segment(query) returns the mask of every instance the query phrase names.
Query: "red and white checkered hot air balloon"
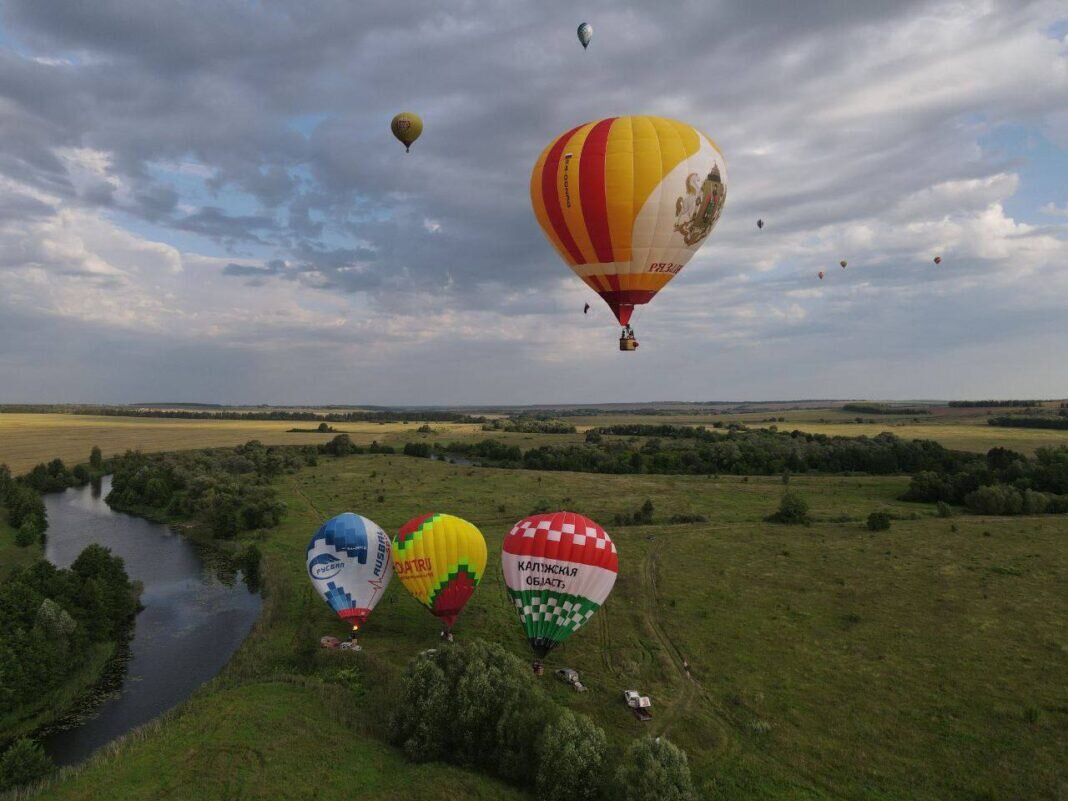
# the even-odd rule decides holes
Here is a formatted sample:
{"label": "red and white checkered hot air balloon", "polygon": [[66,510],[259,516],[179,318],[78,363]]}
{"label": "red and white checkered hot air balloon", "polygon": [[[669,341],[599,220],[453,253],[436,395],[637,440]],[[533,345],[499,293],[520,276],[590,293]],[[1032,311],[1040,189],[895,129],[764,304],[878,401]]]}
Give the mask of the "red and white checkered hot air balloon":
{"label": "red and white checkered hot air balloon", "polygon": [[516,523],[503,541],[502,565],[506,586],[535,655],[534,670],[540,673],[540,661],[549,651],[576,631],[603,605],[614,585],[618,571],[618,560],[615,546],[608,534],[595,522],[579,514],[568,512],[558,512],[530,516]]}

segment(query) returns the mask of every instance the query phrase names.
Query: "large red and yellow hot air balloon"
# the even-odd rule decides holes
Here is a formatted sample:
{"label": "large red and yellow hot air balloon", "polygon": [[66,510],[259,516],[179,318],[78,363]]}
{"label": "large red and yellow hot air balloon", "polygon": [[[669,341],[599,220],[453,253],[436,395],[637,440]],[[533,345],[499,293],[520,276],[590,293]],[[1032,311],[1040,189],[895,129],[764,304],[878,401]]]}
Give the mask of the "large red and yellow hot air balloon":
{"label": "large red and yellow hot air balloon", "polygon": [[568,266],[605,300],[627,332],[634,307],[648,302],[686,265],[717,224],[726,199],[727,177],[724,159],[717,145],[707,136],[682,122],[651,116],[609,118],[581,125],[554,139],[539,157],[531,175],[531,198],[535,214],[545,234]]}
{"label": "large red and yellow hot air balloon", "polygon": [[449,514],[431,513],[415,518],[404,525],[392,543],[392,552],[397,576],[415,599],[425,606],[443,622],[445,634],[449,633],[457,617],[473,593],[484,573],[487,557],[486,543],[479,529],[467,521]]}

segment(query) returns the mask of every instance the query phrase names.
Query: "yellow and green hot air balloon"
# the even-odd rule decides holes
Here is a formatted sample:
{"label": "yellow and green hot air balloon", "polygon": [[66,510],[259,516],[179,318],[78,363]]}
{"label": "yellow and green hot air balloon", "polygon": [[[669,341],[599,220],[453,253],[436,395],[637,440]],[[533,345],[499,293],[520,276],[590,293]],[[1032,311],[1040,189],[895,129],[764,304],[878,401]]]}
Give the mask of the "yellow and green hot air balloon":
{"label": "yellow and green hot air balloon", "polygon": [[457,617],[473,593],[484,573],[487,559],[487,547],[483,536],[477,527],[465,520],[448,514],[432,513],[415,518],[404,525],[392,543],[395,574],[413,597],[443,621],[446,633],[450,631]]}
{"label": "yellow and green hot air balloon", "polygon": [[613,117],[580,125],[554,139],[540,155],[532,171],[530,189],[533,211],[543,231],[564,261],[592,289],[604,299],[627,332],[633,308],[649,301],[686,265],[716,226],[726,201],[727,177],[724,158],[714,140],[685,123],[652,116]]}
{"label": "yellow and green hot air balloon", "polygon": [[396,115],[391,122],[391,129],[393,134],[406,148],[406,152],[410,152],[410,147],[421,135],[423,128],[422,120],[418,115],[410,112],[403,112]]}

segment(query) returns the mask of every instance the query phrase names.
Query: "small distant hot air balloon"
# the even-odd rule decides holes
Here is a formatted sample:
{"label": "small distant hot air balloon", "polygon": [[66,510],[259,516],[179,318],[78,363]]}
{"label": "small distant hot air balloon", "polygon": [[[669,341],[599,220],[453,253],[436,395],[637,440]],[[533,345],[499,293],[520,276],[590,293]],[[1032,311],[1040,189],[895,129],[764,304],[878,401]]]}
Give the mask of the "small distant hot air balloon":
{"label": "small distant hot air balloon", "polygon": [[708,136],[681,122],[653,116],[611,117],[577,126],[554,139],[538,157],[531,174],[530,191],[533,211],[543,232],[565,263],[608,304],[624,331],[620,339],[620,350],[634,350],[637,344],[629,325],[635,307],[650,302],[686,265],[707,240],[721,216],[726,199],[728,179],[724,159],[717,146]]}
{"label": "small distant hot air balloon", "polygon": [[584,316],[586,313],[587,315],[590,308],[590,304],[587,302],[584,307]]}
{"label": "small distant hot air balloon", "polygon": [[764,222],[762,219],[758,219],[757,224],[758,229],[762,229],[764,226]]}
{"label": "small distant hot air balloon", "polygon": [[448,636],[457,617],[479,583],[485,571],[487,548],[483,535],[472,523],[452,515],[431,513],[413,519],[402,527],[393,542],[392,549],[397,576],[411,595],[444,623],[443,636]]}
{"label": "small distant hot air balloon", "polygon": [[396,115],[391,122],[391,129],[393,134],[406,148],[406,152],[410,152],[410,146],[418,139],[422,132],[423,126],[421,118],[416,114],[409,112],[403,112]]}
{"label": "small distant hot air balloon", "polygon": [[592,26],[586,22],[582,22],[577,29],[577,36],[584,49],[587,49],[592,39],[593,31]]}
{"label": "small distant hot air balloon", "polygon": [[846,260],[841,260],[840,263],[841,268],[845,269],[846,268],[848,263]]}
{"label": "small distant hot air balloon", "polygon": [[393,575],[393,569],[389,537],[379,526],[369,519],[353,513],[343,513],[329,520],[319,528],[307,545],[307,570],[313,586],[341,619],[351,624],[354,632],[366,622],[373,609],[384,593]]}
{"label": "small distant hot air balloon", "polygon": [[592,520],[570,511],[530,516],[516,523],[504,540],[502,551],[502,565],[505,584],[535,655],[534,670],[540,673],[541,661],[548,652],[579,629],[604,603],[615,583],[618,571],[618,559],[615,546],[606,532]]}
{"label": "small distant hot air balloon", "polygon": [[819,279],[822,280],[823,280],[824,276],[824,272],[822,271],[821,270],[818,274]]}
{"label": "small distant hot air balloon", "polygon": [[937,265],[941,264],[942,260],[940,256],[936,256],[933,261]]}

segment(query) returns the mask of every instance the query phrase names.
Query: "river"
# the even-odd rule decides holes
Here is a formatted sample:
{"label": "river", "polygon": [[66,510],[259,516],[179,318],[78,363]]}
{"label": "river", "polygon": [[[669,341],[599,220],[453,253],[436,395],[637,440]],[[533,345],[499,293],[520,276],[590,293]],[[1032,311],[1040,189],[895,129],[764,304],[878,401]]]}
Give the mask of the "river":
{"label": "river", "polygon": [[251,592],[223,559],[162,525],[112,511],[104,501],[112,483],[108,476],[97,487],[87,486],[44,496],[49,522],[45,555],[57,567],[68,567],[87,545],[97,542],[123,558],[130,578],[143,584],[142,610],[137,616],[129,646],[112,667],[110,680],[94,694],[103,701],[90,706],[42,739],[45,748],[58,765],[79,763],[95,750],[134,727],[151,720],[189,696],[196,688],[217,674],[250,631],[260,612],[261,595]]}

